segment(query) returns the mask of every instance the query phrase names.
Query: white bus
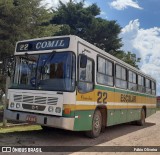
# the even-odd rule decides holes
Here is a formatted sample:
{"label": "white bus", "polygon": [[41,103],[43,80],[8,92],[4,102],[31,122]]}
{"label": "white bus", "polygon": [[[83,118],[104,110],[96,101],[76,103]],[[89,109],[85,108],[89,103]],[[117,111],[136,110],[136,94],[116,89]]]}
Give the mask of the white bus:
{"label": "white bus", "polygon": [[17,42],[14,55],[15,57],[15,64],[13,72],[11,85],[8,91],[8,105],[5,111],[5,118],[9,120],[15,120],[21,122],[27,122],[39,124],[44,128],[47,126],[52,127],[75,131],[86,131],[86,134],[90,137],[97,137],[100,133],[107,126],[134,121],[141,125],[145,124],[145,118],[156,112],[156,82],[154,79],[135,68],[118,59],[104,51],[76,36],[68,35],[70,36],[60,36],[34,39]]}

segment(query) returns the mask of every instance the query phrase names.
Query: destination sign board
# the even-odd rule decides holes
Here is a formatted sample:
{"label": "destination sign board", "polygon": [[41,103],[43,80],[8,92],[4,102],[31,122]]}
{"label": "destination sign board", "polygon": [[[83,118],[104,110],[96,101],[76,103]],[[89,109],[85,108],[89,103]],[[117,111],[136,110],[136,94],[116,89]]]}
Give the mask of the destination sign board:
{"label": "destination sign board", "polygon": [[23,52],[38,51],[46,50],[61,49],[67,48],[69,47],[70,39],[69,37],[64,37],[66,38],[54,38],[50,39],[38,40],[27,41],[21,42],[18,43],[16,48],[16,52]]}

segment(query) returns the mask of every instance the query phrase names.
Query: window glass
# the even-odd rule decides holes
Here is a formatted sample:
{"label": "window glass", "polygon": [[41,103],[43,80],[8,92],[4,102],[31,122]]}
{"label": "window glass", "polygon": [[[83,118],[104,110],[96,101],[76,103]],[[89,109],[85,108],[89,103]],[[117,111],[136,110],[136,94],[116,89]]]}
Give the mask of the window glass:
{"label": "window glass", "polygon": [[138,90],[139,92],[143,92],[143,81],[142,78],[143,80],[142,76],[138,75]]}
{"label": "window glass", "polygon": [[152,94],[155,95],[156,93],[155,81],[154,83],[152,80]]}
{"label": "window glass", "polygon": [[125,81],[121,80],[121,88],[126,89],[127,89],[127,81]]}
{"label": "window glass", "polygon": [[17,56],[16,59],[15,78],[14,82],[13,82],[11,87],[13,88],[26,89],[44,90],[61,91],[73,91],[75,87],[75,56],[70,52],[65,52],[49,53],[32,55],[24,56]]}
{"label": "window glass", "polygon": [[142,86],[145,86],[145,79],[146,78],[142,77]]}
{"label": "window glass", "polygon": [[126,80],[126,69],[124,68],[122,68],[122,79],[125,80]]}
{"label": "window glass", "polygon": [[123,88],[123,89],[127,89],[127,80],[126,82],[127,79],[127,75],[126,77],[127,73],[127,70],[121,66],[117,65],[116,66],[116,84],[115,82],[116,87]]}
{"label": "window glass", "polygon": [[113,67],[112,69],[113,66],[112,63],[106,60],[106,74],[112,76],[113,70],[112,72]]}
{"label": "window glass", "polygon": [[136,75],[137,74],[133,73],[133,81],[131,82],[136,83]]}
{"label": "window glass", "polygon": [[146,92],[145,83],[145,79],[146,78],[142,77],[142,92],[145,93]]}
{"label": "window glass", "polygon": [[79,74],[80,72],[79,77],[80,81],[86,81],[86,68],[79,68]]}
{"label": "window glass", "polygon": [[98,57],[98,65],[97,63],[98,67],[97,80],[98,83],[105,85],[113,86],[113,63],[100,57]]}
{"label": "window glass", "polygon": [[139,74],[138,77],[138,85],[142,85],[142,78]]}
{"label": "window glass", "polygon": [[87,61],[86,72],[86,81],[92,82],[92,61],[90,60]]}
{"label": "window glass", "polygon": [[98,72],[105,74],[105,59],[104,59],[100,57],[98,57]]}
{"label": "window glass", "polygon": [[93,90],[93,84],[91,83],[83,82],[79,82],[78,87],[79,91],[83,93],[89,92],[89,91]]}
{"label": "window glass", "polygon": [[130,70],[129,72],[129,82],[132,82],[133,76],[132,72]]}
{"label": "window glass", "polygon": [[152,89],[156,90],[155,89],[155,84],[152,80]]}
{"label": "window glass", "polygon": [[150,88],[150,80],[146,79],[146,87],[149,88]]}
{"label": "window glass", "polygon": [[113,77],[107,76],[108,77],[108,81],[107,85],[113,86]]}
{"label": "window glass", "polygon": [[118,86],[120,89],[121,85],[121,80],[120,79],[116,79],[115,83],[116,82],[115,84],[117,88]]}
{"label": "window glass", "polygon": [[113,86],[113,77],[109,76],[99,73],[97,73],[97,81],[98,83],[106,85]]}
{"label": "window glass", "polygon": [[148,79],[146,79],[146,93],[151,94],[151,87],[150,80]]}
{"label": "window glass", "polygon": [[118,65],[116,65],[116,78],[122,79],[121,78],[121,67]]}
{"label": "window glass", "polygon": [[91,60],[87,60],[87,64],[86,68],[79,68],[79,74],[80,72],[79,77],[80,81],[92,82],[92,61]]}
{"label": "window glass", "polygon": [[[87,59],[87,63],[86,68],[80,68],[79,66],[79,80],[78,87],[79,91],[85,93],[93,90],[94,86],[93,75],[93,61],[89,59]],[[79,58],[81,58],[80,56]],[[80,67],[80,64],[79,65]]]}
{"label": "window glass", "polygon": [[135,73],[131,71],[129,71],[129,80],[128,87],[131,91],[132,90],[136,91],[137,89],[137,83],[136,85],[137,81],[136,77],[137,79],[136,75],[137,77],[136,73]]}
{"label": "window glass", "polygon": [[137,84],[133,83],[129,83],[128,86],[130,90],[132,90],[136,91],[137,89]]}

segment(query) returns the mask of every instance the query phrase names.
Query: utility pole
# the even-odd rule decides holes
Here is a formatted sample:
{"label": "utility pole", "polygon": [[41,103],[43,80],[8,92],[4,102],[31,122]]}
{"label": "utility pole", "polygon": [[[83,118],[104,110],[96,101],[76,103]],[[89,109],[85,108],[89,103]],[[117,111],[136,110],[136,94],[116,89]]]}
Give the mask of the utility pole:
{"label": "utility pole", "polygon": [[8,75],[6,78],[6,83],[5,92],[5,96],[3,106],[4,113],[3,114],[3,127],[6,127],[7,123],[7,119],[5,117],[5,111],[7,107],[8,101],[7,97],[8,95],[8,89],[10,85],[10,78]]}

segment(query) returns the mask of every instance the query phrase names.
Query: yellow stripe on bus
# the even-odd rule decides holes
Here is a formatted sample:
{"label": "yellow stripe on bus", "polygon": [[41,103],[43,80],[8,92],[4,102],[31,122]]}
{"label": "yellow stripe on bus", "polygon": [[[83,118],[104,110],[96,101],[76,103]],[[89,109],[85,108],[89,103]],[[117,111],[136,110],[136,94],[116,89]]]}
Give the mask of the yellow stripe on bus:
{"label": "yellow stripe on bus", "polygon": [[[85,93],[86,94],[77,93],[77,97],[76,100],[79,101],[93,102],[97,102],[99,98],[98,93],[99,91],[102,92],[102,95],[105,91],[107,94],[107,102],[117,102],[126,103],[128,102],[123,102],[121,101],[122,97],[122,95],[121,97],[122,93],[116,92],[107,91],[101,90],[94,90],[93,92]],[[131,96],[135,96],[136,98],[136,102],[132,102],[135,103],[143,103],[148,104],[146,103],[152,104],[156,104],[156,97],[149,97],[134,95],[131,94]],[[103,96],[100,100],[101,101],[103,100]]]}

